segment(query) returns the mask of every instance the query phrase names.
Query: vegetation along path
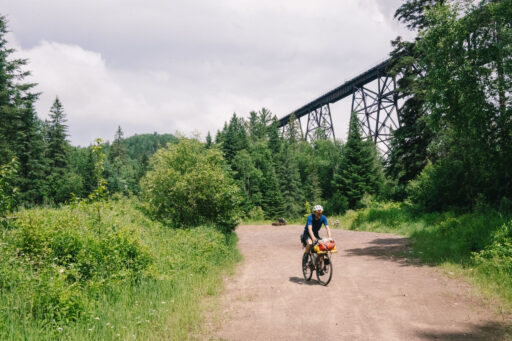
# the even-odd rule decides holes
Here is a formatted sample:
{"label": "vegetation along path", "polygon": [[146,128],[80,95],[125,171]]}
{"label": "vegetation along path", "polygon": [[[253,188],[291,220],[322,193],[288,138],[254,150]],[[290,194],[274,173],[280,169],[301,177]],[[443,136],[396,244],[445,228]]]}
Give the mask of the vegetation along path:
{"label": "vegetation along path", "polygon": [[299,236],[303,227],[299,226],[274,227],[266,226],[240,226],[237,230],[239,246],[244,258],[235,275],[227,280],[227,288],[221,299],[221,307],[224,319],[210,337],[231,340],[279,340],[318,339],[341,340],[496,340],[507,339],[507,321],[497,315],[476,295],[468,284],[444,274],[440,270],[410,261],[405,256],[408,252],[407,239],[395,235],[337,230],[332,231],[340,251],[333,258],[334,271],[331,283],[326,287],[319,285],[314,278],[309,282],[304,281],[300,267],[302,250],[299,243]]}

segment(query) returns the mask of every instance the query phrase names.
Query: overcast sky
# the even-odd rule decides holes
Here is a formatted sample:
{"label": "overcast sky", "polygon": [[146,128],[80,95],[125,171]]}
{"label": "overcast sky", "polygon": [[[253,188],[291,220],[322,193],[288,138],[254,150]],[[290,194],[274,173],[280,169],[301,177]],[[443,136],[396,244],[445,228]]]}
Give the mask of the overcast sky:
{"label": "overcast sky", "polygon": [[[8,39],[18,56],[29,59],[29,69],[42,94],[37,104],[38,116],[45,119],[56,96],[61,99],[68,119],[71,144],[87,146],[97,137],[111,141],[119,124],[127,136],[144,133],[174,133],[178,131],[186,135],[197,133],[204,137],[209,130],[213,136],[234,113],[245,118],[250,111],[266,107],[279,117],[287,114],[386,58],[391,50],[390,41],[398,35],[409,34],[391,16],[402,0],[285,0],[219,0],[215,1],[137,0],[0,0],[0,14],[7,16],[10,33]],[[331,107],[337,137],[345,138],[350,100],[346,100]]]}

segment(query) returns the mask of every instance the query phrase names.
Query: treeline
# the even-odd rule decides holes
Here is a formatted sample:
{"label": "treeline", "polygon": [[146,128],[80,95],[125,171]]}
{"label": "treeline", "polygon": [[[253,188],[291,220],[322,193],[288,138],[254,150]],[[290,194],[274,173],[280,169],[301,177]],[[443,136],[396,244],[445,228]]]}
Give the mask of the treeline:
{"label": "treeline", "polygon": [[[266,109],[250,113],[248,120],[235,116],[217,134],[214,144],[221,149],[244,195],[243,211],[250,216],[272,218],[279,216],[298,216],[304,209],[304,202],[323,203],[329,214],[343,213],[347,208],[356,208],[365,193],[385,199],[406,200],[424,211],[455,209],[467,210],[482,205],[492,205],[512,209],[512,110],[510,97],[512,90],[512,1],[482,1],[477,4],[469,4],[463,1],[408,0],[396,12],[395,17],[419,33],[412,43],[399,37],[393,43],[393,74],[397,76],[400,94],[405,101],[400,113],[402,126],[393,133],[390,157],[386,162],[381,161],[371,143],[362,141],[356,118],[352,116],[347,143],[328,141],[319,131],[312,143],[303,142],[295,121],[285,129],[285,134],[280,134],[276,120]],[[212,138],[208,136],[206,145],[212,145]]]}
{"label": "treeline", "polygon": [[[303,213],[305,203],[322,203],[330,214],[342,213],[348,208],[357,208],[364,193],[386,199],[407,200],[423,210],[470,209],[479,205],[512,206],[512,113],[510,96],[512,89],[512,0],[490,1],[469,4],[465,1],[407,0],[394,15],[411,29],[418,30],[418,36],[411,42],[398,37],[393,43],[393,73],[397,76],[400,93],[405,100],[401,113],[401,127],[394,132],[389,159],[384,163],[371,143],[362,140],[355,116],[351,118],[350,129],[346,143],[327,140],[319,130],[312,142],[302,141],[296,121],[292,120],[283,135],[277,125],[277,119],[266,109],[251,113],[247,119],[235,115],[214,138],[208,133],[206,147],[220,149],[232,176],[241,189],[243,215],[254,218],[295,217]],[[98,174],[94,172],[95,154],[89,149],[69,146],[64,109],[58,97],[50,110],[49,120],[43,122],[37,118],[34,107],[38,94],[33,92],[34,84],[23,82],[28,73],[23,71],[26,60],[10,59],[13,51],[7,48],[5,18],[1,17],[0,22],[0,111],[3,123],[0,128],[0,164],[5,165],[1,182],[18,189],[15,196],[18,203],[40,204],[65,202],[74,196],[85,197],[96,187]],[[148,158],[160,147],[175,139],[170,135],[143,135],[125,139],[119,127],[112,144],[105,145],[106,158],[102,176],[106,179],[109,193],[139,193],[139,181],[148,169]],[[7,185],[2,185],[4,194],[10,191]]]}
{"label": "treeline", "polygon": [[37,117],[35,106],[39,94],[33,91],[35,85],[24,80],[30,73],[24,70],[27,60],[12,58],[13,50],[8,48],[6,38],[7,29],[5,17],[0,17],[0,113],[1,117],[0,134],[0,165],[4,165],[0,181],[1,186],[0,195],[10,199],[9,207],[14,207],[20,204],[29,205],[48,203],[53,204],[66,202],[74,197],[86,197],[97,187],[99,175],[107,180],[107,188],[111,194],[119,192],[124,194],[138,193],[140,179],[147,169],[149,157],[158,149],[175,140],[171,134],[160,135],[154,134],[138,135],[125,139],[120,126],[116,132],[113,142],[104,144],[105,161],[103,174],[97,174],[95,166],[98,157],[91,148],[70,146],[66,116],[63,105],[58,96],[49,110],[49,118],[43,121]]}
{"label": "treeline", "polygon": [[411,42],[397,38],[393,43],[394,72],[399,76],[399,90],[406,99],[401,112],[402,127],[395,131],[387,173],[395,181],[396,187],[394,198],[400,200],[407,198],[425,210],[430,211],[457,208],[466,209],[481,205],[495,205],[509,208],[512,195],[512,105],[510,97],[512,89],[512,0],[474,2],[433,0],[407,0],[394,15],[408,27],[419,31],[417,38]]}
{"label": "treeline", "polygon": [[305,203],[323,203],[330,214],[343,212],[349,208],[355,208],[365,193],[380,195],[383,191],[384,176],[382,170],[382,164],[379,158],[374,144],[362,139],[356,116],[352,115],[347,143],[326,139],[319,131],[315,140],[311,143],[301,139],[298,122],[292,118],[285,134],[281,134],[276,117],[264,108],[257,112],[251,112],[248,121],[234,114],[229,123],[225,123],[223,130],[217,132],[214,143],[209,133],[205,144],[210,148],[215,147],[221,150],[234,178],[241,190],[243,198],[242,209],[245,215],[253,219],[284,217],[297,217],[305,211]]}

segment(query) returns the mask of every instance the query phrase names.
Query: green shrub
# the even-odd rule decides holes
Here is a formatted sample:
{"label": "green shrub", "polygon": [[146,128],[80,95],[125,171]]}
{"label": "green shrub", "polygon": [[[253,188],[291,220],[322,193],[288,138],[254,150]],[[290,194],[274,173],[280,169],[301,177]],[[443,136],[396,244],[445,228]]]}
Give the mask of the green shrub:
{"label": "green shrub", "polygon": [[411,181],[407,188],[408,198],[421,209],[427,212],[440,211],[446,210],[451,207],[464,207],[470,204],[469,199],[465,197],[465,193],[461,180],[465,171],[462,163],[458,162],[447,163],[441,160],[439,163],[434,165],[429,162],[415,180]]}
{"label": "green shrub", "polygon": [[436,265],[449,264],[471,270],[467,272],[469,277],[480,284],[482,288],[493,296],[502,297],[508,306],[512,307],[512,221],[510,211],[497,211],[486,206],[476,207],[473,213],[459,214],[451,211],[428,213],[421,213],[407,205],[402,203],[393,203],[371,202],[367,207],[356,212],[351,212],[339,218],[342,222],[341,226],[347,226],[351,229],[398,233],[409,237],[414,256],[429,264]]}
{"label": "green shrub", "polygon": [[[224,233],[212,227],[202,226],[191,229],[170,229],[144,215],[139,208],[140,204],[136,199],[119,198],[112,202],[81,203],[57,209],[39,209],[21,210],[15,225],[9,229],[0,229],[0,340],[90,340],[133,339],[133,334],[139,339],[185,339],[199,330],[201,323],[201,299],[208,295],[215,295],[221,285],[224,270],[231,267],[240,258],[236,248],[236,234]],[[97,220],[99,208],[101,220]]]}
{"label": "green shrub", "polygon": [[248,218],[252,221],[263,221],[265,218],[263,209],[259,206],[255,206],[250,210],[248,214]]}
{"label": "green shrub", "polygon": [[234,229],[240,217],[240,191],[224,168],[224,161],[220,152],[213,148],[207,149],[197,140],[183,138],[176,144],[171,144],[155,153],[150,161],[152,169],[144,177],[141,182],[143,196],[147,203],[149,212],[153,213],[159,220],[169,223],[175,227],[188,227],[209,224],[215,225],[225,231],[230,231]]}
{"label": "green shrub", "polygon": [[327,201],[325,205],[325,211],[329,213],[330,215],[339,214],[343,214],[348,208],[348,199],[340,193],[336,192],[337,193],[334,193],[330,200]]}
{"label": "green shrub", "polygon": [[[108,227],[103,229],[100,235],[96,226],[96,212],[90,209],[90,205],[82,205],[75,209],[68,207],[57,209],[35,209],[21,212],[17,226],[6,238],[11,248],[4,249],[5,256],[18,258],[23,262],[10,264],[27,275],[25,284],[31,312],[36,318],[48,321],[70,321],[78,319],[84,310],[85,304],[83,298],[85,292],[122,282],[137,280],[141,277],[142,273],[150,264],[152,259],[146,247],[141,242],[137,231],[129,227],[116,228]],[[11,280],[7,280],[2,286],[8,287]],[[104,203],[103,210],[110,209]]]}
{"label": "green shrub", "polygon": [[16,207],[16,200],[17,190],[14,185],[14,181],[19,165],[16,159],[14,157],[10,162],[4,165],[0,165],[0,226],[7,227],[8,221],[5,216]]}

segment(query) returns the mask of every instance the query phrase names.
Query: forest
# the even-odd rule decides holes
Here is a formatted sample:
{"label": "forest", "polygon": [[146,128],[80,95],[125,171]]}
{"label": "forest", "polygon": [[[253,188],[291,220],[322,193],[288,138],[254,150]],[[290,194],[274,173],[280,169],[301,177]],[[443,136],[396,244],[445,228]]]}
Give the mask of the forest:
{"label": "forest", "polygon": [[[231,268],[238,259],[234,229],[242,221],[267,221],[282,217],[299,222],[314,204],[323,204],[327,216],[338,216],[345,228],[400,232],[411,238],[427,263],[437,264],[449,261],[463,268],[475,268],[494,291],[512,307],[512,48],[512,0],[483,1],[407,0],[396,11],[395,18],[419,34],[410,42],[398,36],[392,43],[393,72],[403,101],[400,113],[401,127],[394,131],[389,156],[385,159],[371,142],[362,137],[356,114],[352,114],[346,140],[329,140],[319,132],[312,141],[304,141],[294,118],[284,134],[278,127],[276,115],[266,108],[251,112],[245,117],[235,113],[222,129],[207,135],[205,140],[155,133],[125,137],[120,125],[110,141],[95,140],[87,147],[71,146],[64,103],[56,96],[47,120],[41,120],[35,108],[39,94],[34,91],[35,84],[27,83],[29,61],[15,58],[7,42],[8,21],[0,16],[0,232],[0,338],[25,339],[43,335],[42,339],[112,337],[118,333],[125,337],[137,329],[143,336],[181,338],[200,315],[198,298],[191,308],[177,297],[190,299],[215,293],[220,284],[220,269]],[[185,316],[171,333],[161,327],[169,324],[153,295],[157,291],[167,308]],[[169,241],[191,244],[191,238],[202,240],[203,258],[178,250]],[[127,311],[124,307],[133,306],[133,293],[148,298],[144,310]],[[99,324],[98,319],[109,319],[115,331]],[[186,285],[180,279],[191,269]],[[108,308],[114,303],[119,316]],[[171,308],[165,303],[175,299]]]}

